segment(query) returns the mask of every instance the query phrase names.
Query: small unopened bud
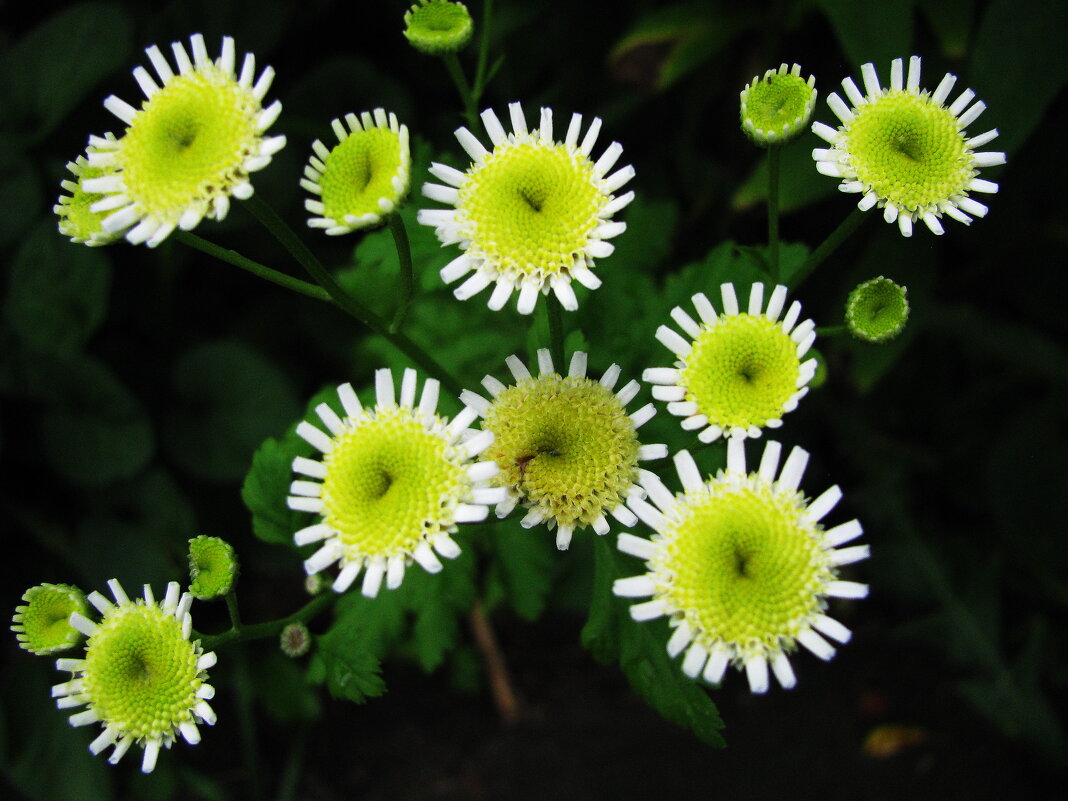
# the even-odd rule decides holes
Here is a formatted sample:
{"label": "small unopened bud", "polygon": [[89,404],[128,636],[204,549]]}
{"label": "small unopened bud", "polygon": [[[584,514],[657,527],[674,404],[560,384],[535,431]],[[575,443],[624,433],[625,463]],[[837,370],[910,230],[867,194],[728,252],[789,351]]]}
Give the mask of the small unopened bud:
{"label": "small unopened bud", "polygon": [[462,3],[448,0],[420,0],[419,4],[414,5],[405,13],[404,20],[406,25],[404,34],[414,48],[429,55],[439,55],[458,52],[470,41],[473,31],[473,21],[467,9]]}
{"label": "small unopened bud", "polygon": [[297,658],[308,652],[311,642],[311,636],[309,630],[305,624],[301,622],[286,625],[280,635],[280,646],[282,651],[291,658]]}
{"label": "small unopened bud", "polygon": [[76,645],[83,637],[82,633],[73,627],[69,621],[71,614],[76,612],[86,616],[88,612],[86,597],[80,589],[71,585],[46,583],[32,587],[23,594],[22,599],[26,603],[16,607],[11,628],[16,634],[20,647],[38,655],[46,655],[66,650]]}
{"label": "small unopened bud", "polygon": [[226,595],[233,588],[238,572],[238,561],[233,547],[221,538],[202,535],[189,540],[190,592],[198,600],[210,600]]}
{"label": "small unopened bud", "polygon": [[887,342],[899,334],[906,324],[909,313],[909,305],[907,299],[907,289],[880,275],[857,286],[850,294],[847,301],[845,316],[846,324],[853,336],[868,342],[877,343]]}
{"label": "small unopened bud", "polygon": [[806,130],[814,110],[818,92],[814,88],[815,78],[811,75],[807,80],[801,77],[800,65],[789,66],[784,63],[777,69],[768,70],[763,77],[755,76],[740,94],[740,113],[742,129],[755,144],[763,147],[782,144],[793,140]]}

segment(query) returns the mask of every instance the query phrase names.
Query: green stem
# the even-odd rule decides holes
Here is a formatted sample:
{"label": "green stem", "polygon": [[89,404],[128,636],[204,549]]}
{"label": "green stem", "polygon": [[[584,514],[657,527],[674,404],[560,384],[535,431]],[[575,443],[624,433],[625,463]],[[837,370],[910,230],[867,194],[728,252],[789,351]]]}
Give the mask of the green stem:
{"label": "green stem", "polygon": [[562,317],[562,308],[555,294],[551,293],[546,299],[546,310],[548,317],[548,321],[550,344],[550,353],[557,371],[563,376],[567,369],[565,362],[563,322]]}
{"label": "green stem", "polygon": [[254,195],[243,204],[306,270],[327,293],[337,306],[394,345],[426,373],[438,379],[449,392],[458,396],[462,390],[460,383],[419,346],[402,333],[390,331],[385,320],[345,291],[293,231],[259,195]]}
{"label": "green stem", "polygon": [[779,192],[781,145],[770,145],[768,155],[768,196],[767,200],[768,212],[768,260],[773,280],[778,283],[780,274],[779,259]]}
{"label": "green stem", "polygon": [[488,49],[490,25],[492,13],[493,0],[483,0],[483,15],[479,40],[479,51],[477,61],[476,75],[472,92],[472,102],[476,107],[485,88],[486,74],[486,69],[488,58]]}
{"label": "green stem", "polygon": [[813,251],[799,269],[791,277],[790,282],[791,288],[796,288],[811,274],[814,269],[835,251],[842,242],[850,236],[869,215],[858,208],[854,208],[850,215]]}
{"label": "green stem", "polygon": [[280,272],[247,258],[236,252],[219,246],[189,232],[177,230],[173,235],[178,241],[192,248],[243,269],[261,278],[293,291],[320,300],[330,300],[329,294],[320,287]]}
{"label": "green stem", "polygon": [[262,798],[262,776],[259,765],[259,753],[257,733],[253,709],[253,696],[247,658],[244,648],[237,648],[233,658],[235,672],[234,697],[238,722],[239,736],[248,787],[252,798]]}
{"label": "green stem", "polygon": [[848,333],[848,326],[844,324],[822,327],[818,327],[815,329],[818,337],[825,337],[836,336]]}
{"label": "green stem", "polygon": [[324,592],[314,598],[298,611],[284,618],[250,625],[235,625],[230,630],[217,635],[204,635],[194,632],[190,639],[199,639],[205,652],[214,650],[219,647],[233,643],[273,637],[277,637],[287,625],[297,622],[306,622],[332,605],[341,595],[333,592]]}
{"label": "green stem", "polygon": [[412,300],[414,293],[414,272],[410,245],[403,220],[399,213],[392,213],[388,219],[390,229],[398,255],[401,280],[401,299],[389,328],[391,334],[395,333],[400,329]]}
{"label": "green stem", "polygon": [[225,600],[230,618],[232,629],[241,630],[241,621],[237,603],[236,592],[232,590],[225,595]]}
{"label": "green stem", "polygon": [[478,117],[474,95],[464,73],[456,53],[450,52],[442,55],[442,59],[451,77],[459,92],[464,105],[464,113],[470,129],[474,132],[478,125]]}

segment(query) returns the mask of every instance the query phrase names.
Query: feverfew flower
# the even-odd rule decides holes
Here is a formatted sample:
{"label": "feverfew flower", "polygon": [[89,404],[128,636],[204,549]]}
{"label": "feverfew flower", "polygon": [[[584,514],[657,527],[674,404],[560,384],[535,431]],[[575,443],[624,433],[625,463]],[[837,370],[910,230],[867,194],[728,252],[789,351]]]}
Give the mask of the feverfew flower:
{"label": "feverfew flower", "polygon": [[350,384],[342,384],[337,390],[344,418],[323,402],[315,410],[328,433],[304,420],[296,433],[324,455],[321,460],[296,457],[292,470],[306,478],[292,482],[288,507],[320,515],[320,521],[295,533],[296,545],[323,544],[303,565],[310,576],[337,562],[342,566],[332,588],[344,593],[363,569],[362,593],[371,598],[378,594],[384,577],[390,590],[401,585],[406,567],[413,561],[432,574],[443,569],[438,557],[455,558],[461,550],[452,538],[460,523],[479,522],[487,516],[488,506],[503,501],[506,492],[485,485],[498,471],[492,462],[471,462],[493,442],[492,433],[470,431],[476,412],[466,408],[450,422],[435,413],[440,383],[428,378],[416,406],[417,371],[405,369],[398,399],[391,370],[382,368],[375,373],[376,406],[364,409]]}
{"label": "feverfew flower", "polygon": [[316,197],[305,200],[305,208],[315,216],[307,220],[310,227],[323,228],[328,235],[340,235],[377,224],[400,204],[408,192],[411,166],[408,127],[400,124],[395,114],[379,108],[358,116],[352,113],[345,115],[344,120],[334,119],[331,124],[339,144],[329,150],[319,139],[313,142],[313,152],[300,184]]}
{"label": "feverfew flower", "polygon": [[610,172],[622,153],[622,147],[614,141],[595,162],[591,157],[602,122],[595,117],[580,142],[582,116],[574,113],[563,142],[554,141],[552,109],[541,108],[539,127],[529,132],[520,103],[509,105],[513,133],[507,134],[494,112],[487,108],[481,116],[493,148],[489,150],[463,126],[455,132],[458,140],[473,162],[465,172],[435,162],[429,171],[445,184],[425,183],[422,190],[426,197],[455,208],[446,210],[420,210],[417,221],[433,227],[443,245],[458,244],[463,253],[441,270],[441,277],[448,285],[471,273],[453,294],[464,301],[494,283],[488,307],[499,311],[518,290],[517,311],[529,315],[534,309],[538,295],[553,291],[565,309],[574,310],[579,305],[570,281],[574,280],[593,290],[602,283],[594,273],[595,261],[611,254],[615,248],[608,240],[625,231],[625,224],[611,218],[634,198],[633,192],[614,194],[635,175],[631,165]]}
{"label": "feverfew flower", "polygon": [[430,55],[439,55],[458,52],[469,42],[473,32],[473,21],[467,8],[463,3],[446,0],[419,0],[418,4],[412,6],[404,15],[405,28],[404,35],[415,49]]}
{"label": "feverfew flower", "polygon": [[130,243],[157,246],[177,227],[190,231],[205,217],[221,220],[227,215],[231,196],[245,200],[254,193],[249,174],[266,167],[285,143],[285,136],[266,137],[264,133],[274,122],[282,109],[279,100],[264,108],[262,103],[275,74],[268,66],[255,81],[255,58],[247,53],[239,77],[235,72],[234,39],[224,36],[220,58],[210,61],[202,35],[191,36],[192,59],[179,41],[172,44],[177,75],[155,44],[146,51],[160,84],[140,65],[132,72],[146,98],[139,110],[112,94],[103,105],[128,126],[119,140],[90,137],[89,165],[115,171],[109,175],[83,181],[85,191],[107,195],[91,207],[93,212],[109,212],[101,225],[110,234],[122,233]]}
{"label": "feverfew flower", "polygon": [[[76,180],[62,180],[60,187],[71,194],[59,197],[52,209],[58,217],[58,228],[61,234],[70,238],[72,242],[92,247],[110,244],[121,238],[119,234],[105,231],[102,223],[108,212],[93,212],[90,208],[105,196],[85,191],[82,185],[83,180],[103,177],[114,173],[113,169],[90,166],[86,156],[81,155],[65,166]],[[115,142],[113,134],[109,133],[102,138],[108,142]],[[90,144],[88,154],[97,153],[97,148]]]}
{"label": "feverfew flower", "polygon": [[201,535],[190,540],[188,553],[190,577],[190,593],[199,600],[210,600],[224,596],[232,590],[238,574],[239,566],[236,554],[232,546],[222,538]]}
{"label": "feverfew flower", "polygon": [[832,147],[812,151],[819,172],[842,180],[839,190],[862,195],[857,207],[865,211],[875,206],[883,208],[886,222],[897,222],[903,236],[911,236],[914,222],[921,219],[934,234],[943,234],[941,218],[944,214],[966,224],[987,214],[987,206],[971,198],[971,193],[995,193],[998,184],[978,177],[978,169],[1006,163],[1004,152],[976,152],[999,134],[995,128],[970,139],[964,131],[986,108],[970,88],[945,106],[957,77],[947,73],[933,93],[920,87],[921,58],[912,56],[906,79],[902,59],[892,61],[889,89],[882,88],[872,62],[861,67],[866,94],[862,94],[850,77],[841,82],[852,108],[833,92],[826,101],[842,124],[836,129],[816,121],[811,129]]}
{"label": "feverfew flower", "polygon": [[787,287],[777,285],[764,308],[764,284],[752,284],[747,310],[740,310],[732,283],[721,285],[722,311],[720,315],[702,292],[691,298],[701,320],[700,324],[678,306],[670,314],[689,340],[667,326],[659,326],[655,337],[678,357],[674,367],[645,369],[642,379],[653,384],[652,397],[666,402],[669,413],[682,417],[682,428],[699,431],[698,438],[707,444],[722,436],[734,438],[759,437],[763,428],[782,426],[782,415],[794,410],[817,370],[816,359],[801,360],[815,341],[815,323],[809,319],[797,324],[802,306],[794,300],[780,323],[779,318],[786,301]]}
{"label": "feverfew flower", "polygon": [[51,688],[59,708],[66,709],[83,705],[87,708],[71,716],[70,721],[75,727],[100,722],[105,730],[89,744],[91,753],[98,754],[110,745],[115,744],[109,762],[116,764],[134,743],[143,748],[142,772],[154,770],[160,747],[170,747],[179,732],[191,746],[201,740],[196,721],[213,725],[217,717],[206,701],[214,696],[206,671],[217,662],[214,652],[203,653],[200,641],[190,642],[192,626],[189,610],[193,598],[188,592],[180,596],[177,581],[169,584],[164,598],[157,606],[150,585],[144,585],[144,598],[131,601],[117,580],[108,581],[115,603],[95,591],[87,598],[102,616],[98,623],[77,612],[71,615],[70,624],[88,637],[84,659],[57,659],[56,669],[74,674],[70,680]]}
{"label": "feverfew flower", "polygon": [[838,548],[863,533],[856,519],[827,530],[819,523],[841,498],[841,490],[835,485],[810,502],[798,489],[809,454],[795,447],[778,473],[781,445],[769,440],[757,471],[747,472],[743,440],[733,439],[728,442],[727,468],[705,482],[688,451],[679,451],[674,460],[684,492],[672,493],[654,476],[641,480],[650,502],[632,496],[628,506],[656,533],[648,540],[624,533],[619,536],[618,549],[645,561],[647,573],[615,581],[612,592],[621,597],[651,598],[630,608],[632,619],[642,621],[667,616],[674,631],[666,647],[672,658],[685,651],[681,670],[688,676],[719,684],[729,663],[745,670],[752,693],[764,693],[768,688],[768,667],[785,689],[793,687],[796,679],[788,657],[800,644],[820,658],[831,659],[835,649],[821,634],[844,644],[851,636],[848,629],[826,613],[827,598],[865,598],[868,586],[838,579],[838,567],[869,557],[868,545]]}
{"label": "feverfew flower", "polygon": [[740,94],[740,114],[743,131],[756,145],[763,146],[787,143],[798,137],[808,124],[813,112],[818,94],[814,87],[815,76],[803,79],[799,64],[788,65],[784,63],[777,69],[768,70],[763,77],[755,76]]}
{"label": "feverfew flower", "polygon": [[629,527],[637,521],[623,503],[630,495],[642,492],[636,483],[645,471],[638,468],[638,462],[667,456],[665,444],[640,445],[636,430],[656,414],[651,403],[628,415],[626,407],[640,389],[636,380],[613,392],[620,375],[619,365],[612,364],[598,381],[587,377],[587,355],[579,350],[572,355],[567,375],[556,373],[549,351],[542,349],[537,353],[539,374],[536,378],[514,354],[506,360],[516,384],[507,386],[488,374],[482,383],[492,400],[465,389],[460,399],[483,418],[482,428],[495,438],[484,455],[501,469],[493,483],[508,493],[495,509],[499,518],[507,515],[520,503],[529,510],[520,523],[527,529],[544,521],[550,530],[556,528],[558,549],[568,549],[574,530],[591,525],[600,536],[610,531],[606,515]]}
{"label": "feverfew flower", "polygon": [[907,289],[884,277],[880,276],[861,283],[851,292],[846,303],[845,318],[848,329],[856,338],[875,343],[887,342],[897,336],[903,329],[907,321],[910,309],[907,297]]}
{"label": "feverfew flower", "polygon": [[47,655],[70,649],[77,645],[82,638],[82,634],[69,623],[70,616],[76,612],[85,613],[88,609],[84,592],[72,585],[46,583],[29,588],[21,597],[25,603],[16,607],[11,629],[15,634],[21,648],[38,655]]}

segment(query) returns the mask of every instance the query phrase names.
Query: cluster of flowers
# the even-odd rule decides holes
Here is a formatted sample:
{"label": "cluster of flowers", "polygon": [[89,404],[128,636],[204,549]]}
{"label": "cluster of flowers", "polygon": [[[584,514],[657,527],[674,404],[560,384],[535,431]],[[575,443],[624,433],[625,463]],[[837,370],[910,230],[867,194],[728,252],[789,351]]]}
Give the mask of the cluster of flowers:
{"label": "cluster of flowers", "polygon": [[[799,489],[809,454],[768,441],[754,470],[747,464],[746,441],[778,428],[807,392],[816,372],[815,327],[784,287],[754,283],[742,301],[728,282],[711,298],[700,292],[655,332],[673,362],[643,371],[654,398],[703,444],[726,439],[727,467],[706,478],[686,449],[672,455],[681,490],[674,491],[640,463],[669,457],[666,445],[640,443],[638,431],[656,412],[653,402],[628,412],[640,383],[624,382],[617,364],[591,377],[586,352],[573,352],[565,370],[543,349],[529,366],[515,354],[506,360],[509,383],[487,374],[483,393],[462,392],[463,410],[451,420],[438,414],[439,383],[406,369],[398,381],[389,369],[376,371],[374,406],[363,406],[349,383],[296,431],[320,455],[294,459],[288,506],[316,517],[293,535],[297,546],[318,545],[303,564],[309,577],[337,567],[332,589],[344,593],[358,580],[366,597],[400,585],[412,564],[434,573],[459,554],[458,526],[521,511],[525,529],[545,525],[564,551],[577,530],[648,525],[651,537],[619,533],[618,549],[644,563],[640,573],[614,582],[616,596],[644,599],[629,609],[635,622],[666,616],[673,631],[666,647],[686,675],[718,684],[731,664],[744,671],[755,694],[769,689],[769,671],[786,689],[796,684],[790,658],[799,646],[826,660],[851,632],[827,613],[828,598],[864,598],[867,586],[839,578],[839,567],[868,557],[856,519],[826,529],[822,522],[843,496],[835,485],[811,500]],[[462,252],[440,272],[462,301],[493,285],[487,305],[500,310],[515,293],[518,312],[532,314],[540,296],[552,294],[565,310],[579,307],[572,280],[592,291],[602,282],[595,271],[627,226],[613,217],[635,197],[619,191],[635,176],[616,141],[595,154],[602,120],[573,115],[558,140],[552,110],[543,108],[532,130],[519,103],[509,105],[510,132],[491,109],[481,112],[489,146],[463,126],[455,136],[471,161],[465,170],[435,163],[422,195],[446,207],[422,209],[417,219]],[[264,134],[279,115],[280,103],[262,105],[274,73],[268,66],[257,80],[251,53],[237,74],[233,39],[224,38],[219,59],[209,60],[202,36],[194,35],[191,57],[180,42],[173,45],[176,72],[154,45],[146,51],[159,83],[141,66],[133,73],[146,98],[139,110],[112,96],[104,103],[127,127],[122,135],[91,136],[87,153],[68,166],[75,177],[56,207],[61,232],[90,246],[124,239],[154,247],[174,231],[226,216],[230,197],[251,197],[250,174],[266,166],[286,140]],[[95,753],[114,743],[113,763],[134,743],[144,748],[143,770],[152,770],[161,745],[200,739],[196,722],[213,723],[207,672],[216,658],[190,639],[190,596],[172,583],[158,604],[149,586],[135,602],[112,580],[113,601],[61,585],[41,585],[28,592],[13,625],[26,648],[49,654],[87,639],[85,657],[56,662],[71,678],[53,689],[61,708],[85,705],[70,721],[105,727],[89,748]],[[827,103],[843,124],[811,126],[831,147],[813,151],[818,171],[842,179],[841,190],[861,195],[860,209],[878,208],[908,236],[916,219],[940,235],[942,215],[967,223],[987,210],[970,195],[998,188],[977,176],[978,168],[1003,162],[1003,154],[974,152],[997,132],[967,138],[963,130],[983,111],[970,89],[946,107],[954,78],[948,74],[933,93],[919,89],[920,58],[912,58],[905,78],[901,59],[893,62],[889,90],[881,87],[872,64],[863,65],[865,94],[848,78],[842,83],[852,107],[832,93]],[[411,180],[408,129],[391,113],[378,109],[333,120],[336,146],[315,142],[301,184],[310,194],[308,225],[336,236],[380,223],[404,201]],[[805,130],[815,104],[814,80],[783,64],[741,92],[743,129],[762,146],[777,146]],[[91,621],[87,601],[101,616]]]}

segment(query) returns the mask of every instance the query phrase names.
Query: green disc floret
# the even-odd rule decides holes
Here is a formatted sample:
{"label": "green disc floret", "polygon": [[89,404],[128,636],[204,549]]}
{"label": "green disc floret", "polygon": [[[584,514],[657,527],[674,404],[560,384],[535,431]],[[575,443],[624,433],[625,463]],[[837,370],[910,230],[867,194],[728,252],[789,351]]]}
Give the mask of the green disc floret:
{"label": "green disc floret", "polygon": [[333,149],[325,162],[326,169],[319,180],[326,217],[340,221],[348,215],[360,217],[366,214],[380,215],[382,211],[378,202],[380,198],[390,198],[395,203],[400,202],[392,183],[394,177],[408,171],[402,160],[408,155],[403,151],[400,135],[387,127],[373,127],[353,133]]}
{"label": "green disc floret", "polygon": [[419,4],[413,6],[404,14],[405,29],[404,34],[414,48],[429,55],[440,55],[460,51],[469,41],[473,32],[473,22],[469,12],[464,4],[447,0],[420,0]]}
{"label": "green disc floret", "polygon": [[869,280],[857,286],[849,295],[846,306],[846,323],[851,333],[857,338],[874,343],[886,342],[897,336],[906,324],[910,310],[905,287],[898,285],[887,278],[881,276]]}
{"label": "green disc floret", "polygon": [[68,622],[74,612],[85,614],[87,610],[86,596],[79,588],[70,585],[45,583],[28,589],[22,596],[23,604],[16,607],[11,628],[16,634],[20,647],[37,655],[47,655],[73,648],[84,636]]}
{"label": "green disc floret", "polygon": [[792,140],[805,130],[814,110],[817,95],[812,78],[803,79],[796,64],[793,72],[787,72],[784,64],[778,71],[769,70],[763,78],[755,79],[741,94],[740,110],[742,129],[752,141],[758,145],[781,144]]}
{"label": "green disc floret", "polygon": [[233,588],[239,569],[237,558],[232,546],[220,538],[201,535],[189,541],[190,594],[201,600],[208,600],[226,595]]}

